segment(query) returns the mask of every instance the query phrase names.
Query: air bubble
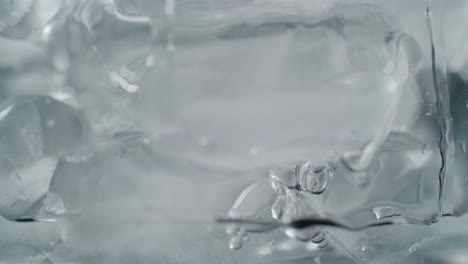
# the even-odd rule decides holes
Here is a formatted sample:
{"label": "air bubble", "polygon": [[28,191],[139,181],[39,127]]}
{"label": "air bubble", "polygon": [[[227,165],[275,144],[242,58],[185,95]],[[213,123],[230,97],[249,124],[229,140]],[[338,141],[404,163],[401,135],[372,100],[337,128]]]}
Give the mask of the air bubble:
{"label": "air bubble", "polygon": [[307,162],[299,168],[299,173],[298,178],[301,189],[308,191],[314,194],[319,194],[323,193],[326,189],[328,184],[329,179],[333,176],[333,167],[328,164],[326,165],[321,165],[317,166],[313,165],[309,162]]}
{"label": "air bubble", "polygon": [[244,241],[244,238],[241,236],[237,235],[237,236],[232,237],[229,243],[229,248],[232,250],[236,250],[240,249],[243,245]]}

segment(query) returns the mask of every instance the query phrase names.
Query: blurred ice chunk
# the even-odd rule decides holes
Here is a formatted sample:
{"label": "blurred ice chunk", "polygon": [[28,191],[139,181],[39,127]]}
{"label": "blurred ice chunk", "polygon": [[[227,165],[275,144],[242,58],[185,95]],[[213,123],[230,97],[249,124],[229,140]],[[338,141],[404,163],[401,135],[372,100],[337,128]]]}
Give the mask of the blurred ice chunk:
{"label": "blurred ice chunk", "polygon": [[2,0],[0,3],[0,35],[8,38],[17,39],[31,39],[36,37],[37,35],[43,28],[57,13],[60,8],[69,2],[68,0],[63,1],[45,0],[37,0],[33,1],[29,0]]}
{"label": "blurred ice chunk", "polygon": [[34,97],[18,98],[1,112],[0,127],[0,161],[1,167],[0,176],[2,194],[0,214],[8,219],[13,220],[17,218],[32,217],[36,212],[47,192],[48,186],[59,157],[70,150],[86,142],[86,126],[78,111],[67,105],[48,97]]}
{"label": "blurred ice chunk", "polygon": [[0,3],[1,8],[0,9],[0,31],[4,30],[7,28],[16,24],[28,13],[30,8],[31,8],[32,2],[31,0],[2,0]]}

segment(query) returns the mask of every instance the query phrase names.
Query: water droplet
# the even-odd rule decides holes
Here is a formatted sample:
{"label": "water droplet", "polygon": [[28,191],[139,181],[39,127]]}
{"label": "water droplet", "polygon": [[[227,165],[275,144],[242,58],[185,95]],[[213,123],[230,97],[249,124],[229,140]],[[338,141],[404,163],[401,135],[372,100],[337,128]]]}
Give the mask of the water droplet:
{"label": "water droplet", "polygon": [[241,248],[243,246],[244,240],[242,236],[236,236],[232,237],[229,243],[229,248],[232,250],[237,250]]}
{"label": "water droplet", "polygon": [[465,176],[464,179],[465,184],[467,184],[468,182],[468,176]]}
{"label": "water droplet", "polygon": [[389,206],[383,206],[379,207],[376,207],[372,209],[372,210],[375,215],[377,219],[390,218],[388,217],[399,216],[401,215],[401,211],[397,208]]}
{"label": "water droplet", "polygon": [[316,257],[315,256],[314,261],[316,264],[321,264],[322,262],[320,257]]}
{"label": "water droplet", "polygon": [[300,169],[300,173],[298,177],[301,189],[308,191],[314,194],[319,194],[323,193],[326,189],[328,184],[328,180],[333,176],[333,172],[334,168],[330,164],[317,166],[313,165],[309,162],[302,165]]}
{"label": "water droplet", "polygon": [[465,142],[464,138],[460,144],[460,148],[463,153],[466,153],[466,140]]}

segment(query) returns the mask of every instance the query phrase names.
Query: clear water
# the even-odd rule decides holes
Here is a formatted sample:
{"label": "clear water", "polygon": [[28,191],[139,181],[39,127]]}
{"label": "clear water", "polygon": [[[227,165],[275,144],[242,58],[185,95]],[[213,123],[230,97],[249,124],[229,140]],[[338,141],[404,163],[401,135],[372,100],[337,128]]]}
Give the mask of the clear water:
{"label": "clear water", "polygon": [[[451,54],[452,32],[464,19],[455,10],[468,8],[464,3],[381,1],[170,0],[162,1],[126,0],[0,1],[0,233],[0,263],[8,263],[364,263],[396,263],[415,260],[434,261],[458,248],[430,249],[454,236],[428,225],[465,212],[465,134],[463,116],[466,111],[464,57]],[[450,19],[441,21],[445,13],[454,14]]]}

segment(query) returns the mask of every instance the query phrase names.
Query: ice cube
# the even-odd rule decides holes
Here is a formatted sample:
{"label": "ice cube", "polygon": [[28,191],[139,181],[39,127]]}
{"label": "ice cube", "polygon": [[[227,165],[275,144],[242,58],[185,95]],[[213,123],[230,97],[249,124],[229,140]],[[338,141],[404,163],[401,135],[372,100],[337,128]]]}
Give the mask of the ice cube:
{"label": "ice cube", "polygon": [[40,205],[47,192],[49,183],[56,166],[58,158],[63,154],[80,145],[86,143],[87,133],[86,125],[79,111],[63,103],[46,96],[34,96],[32,97],[18,98],[1,112],[0,125],[0,152],[2,196],[0,214],[10,220],[26,217],[33,217]]}

